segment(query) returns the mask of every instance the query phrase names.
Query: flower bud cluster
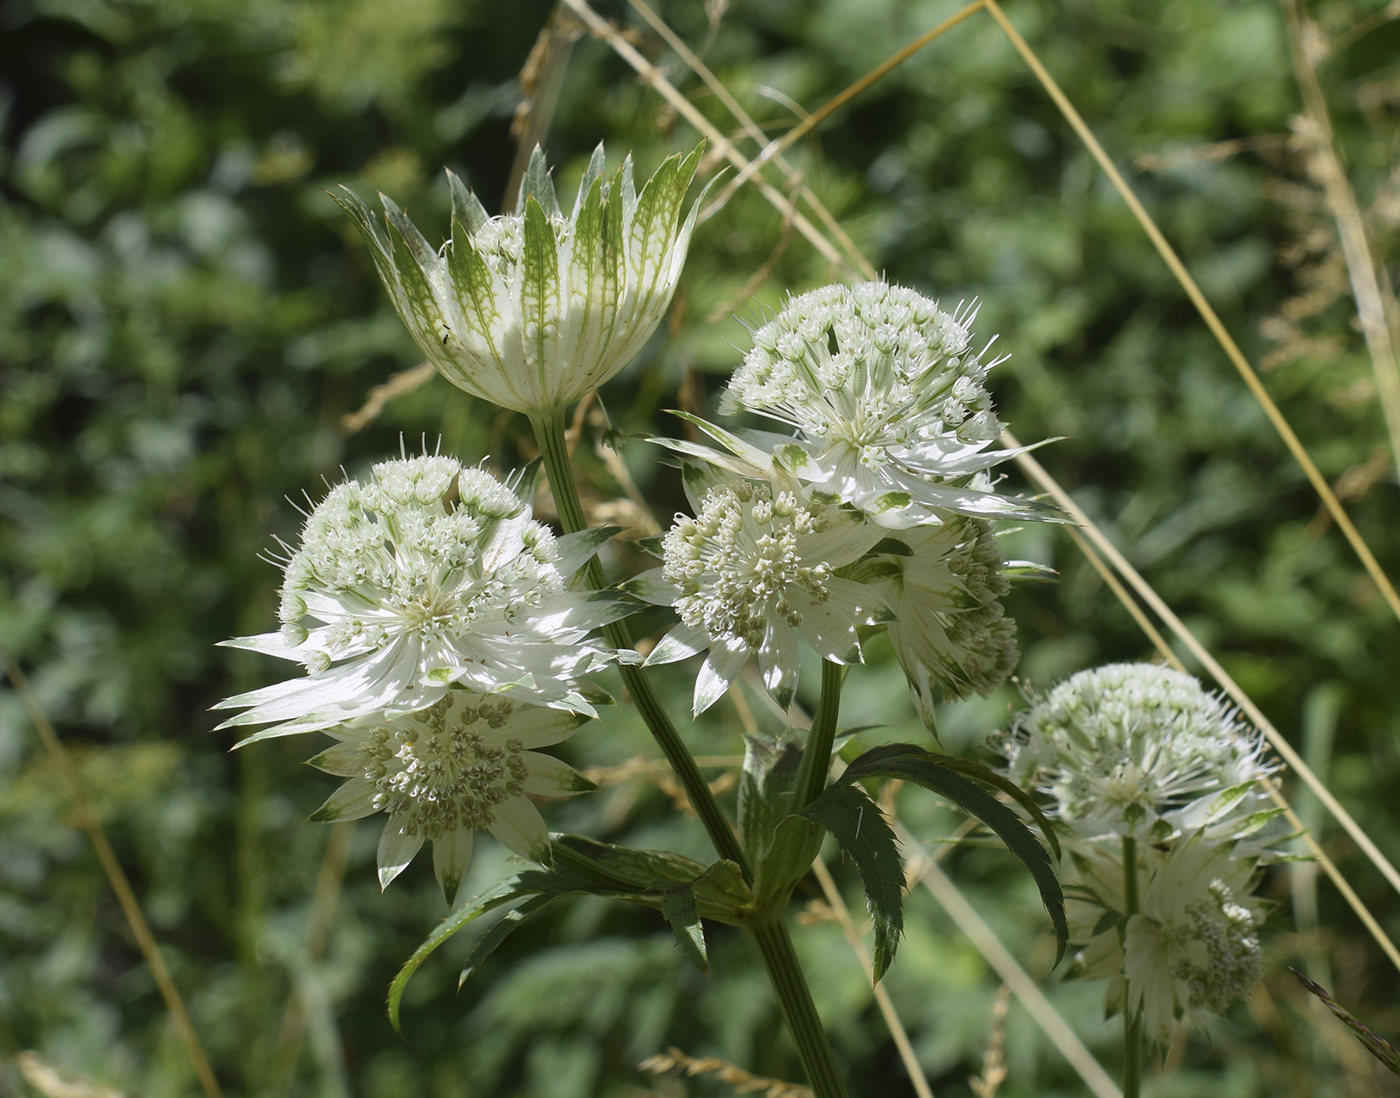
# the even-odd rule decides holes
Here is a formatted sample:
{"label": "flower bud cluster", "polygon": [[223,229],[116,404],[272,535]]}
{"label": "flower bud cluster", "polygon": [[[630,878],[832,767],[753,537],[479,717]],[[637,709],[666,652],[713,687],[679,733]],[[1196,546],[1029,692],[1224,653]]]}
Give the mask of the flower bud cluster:
{"label": "flower bud cluster", "polygon": [[526,794],[565,795],[592,789],[592,784],[566,764],[530,748],[558,743],[570,735],[584,718],[572,713],[519,703],[497,695],[482,695],[466,689],[453,689],[429,707],[390,720],[380,713],[329,731],[338,743],[310,761],[318,768],[347,780],[311,818],[328,821],[354,819],[382,811],[387,817],[379,849],[379,878],[385,887],[406,866],[425,841],[433,841],[435,870],[447,900],[452,902],[470,861],[474,830],[485,829],[513,851],[537,861],[549,861],[550,844],[545,822]]}
{"label": "flower bud cluster", "polygon": [[1006,758],[1005,776],[1044,795],[1047,814],[1060,825],[1072,864],[1070,926],[1081,946],[1072,975],[1110,977],[1109,1005],[1142,1015],[1148,1035],[1165,1042],[1176,1019],[1191,1011],[1223,1012],[1235,999],[1247,996],[1260,977],[1262,910],[1250,896],[1259,864],[1270,855],[1261,831],[1276,814],[1262,785],[1277,768],[1266,758],[1261,736],[1240,721],[1237,712],[1187,674],[1152,664],[1116,664],[1076,674],[1019,717],[997,746]]}

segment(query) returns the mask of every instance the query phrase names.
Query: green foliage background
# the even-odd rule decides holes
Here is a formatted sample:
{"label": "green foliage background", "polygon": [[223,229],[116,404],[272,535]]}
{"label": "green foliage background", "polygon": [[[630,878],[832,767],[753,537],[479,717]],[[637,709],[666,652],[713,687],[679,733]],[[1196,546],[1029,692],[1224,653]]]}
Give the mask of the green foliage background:
{"label": "green foliage background", "polygon": [[[0,9],[0,636],[73,751],[229,1094],[554,1096],[722,1093],[717,1083],[648,1079],[633,1065],[671,1044],[786,1079],[799,1073],[756,960],[742,939],[715,928],[708,980],[688,966],[659,918],[583,900],[526,927],[457,995],[452,943],[410,985],[401,1040],[384,1020],[383,992],[399,964],[445,912],[426,865],[380,896],[371,872],[377,827],[359,824],[324,957],[307,951],[308,912],[329,829],[302,822],[335,783],[298,766],[312,745],[278,740],[232,756],[207,707],[275,672],[214,642],[269,628],[278,574],[257,555],[298,529],[293,499],[423,437],[464,457],[520,460],[527,429],[434,379],[350,438],[338,426],[376,383],[418,361],[353,231],[323,190],[388,191],[426,228],[446,225],[445,163],[496,208],[510,171],[517,74],[551,6],[462,0],[5,0]],[[1002,413],[1022,438],[1065,436],[1041,455],[1391,853],[1400,853],[1396,623],[1150,245],[990,19],[979,16],[924,51],[823,125],[799,152],[805,178],[888,277],[945,299],[981,298],[979,328],[1012,357],[994,376]],[[1366,464],[1386,438],[1348,296],[1336,293],[1335,241],[1302,157],[1281,139],[1225,160],[1192,153],[1209,142],[1286,133],[1299,105],[1283,12],[1268,0],[1012,0],[1006,8],[1120,163],[1155,155],[1131,180],[1253,361],[1280,350],[1266,382],[1327,475],[1362,484],[1348,507],[1391,575],[1400,575],[1395,468]],[[136,1095],[193,1094],[195,1079],[88,844],[14,693],[0,707],[0,1094],[32,1094],[9,1058],[24,1049]],[[1311,922],[1309,870],[1272,872],[1267,982],[1256,997],[1180,1050],[1181,1072],[1154,1084],[1154,1096],[1393,1094],[1356,1049],[1310,1009],[1283,966],[1303,963],[1381,1032],[1400,1030],[1396,976],[1325,882]],[[748,188],[698,231],[671,326],[603,396],[623,432],[663,430],[679,389],[715,392],[744,347],[743,317],[835,274]],[[706,59],[753,114],[778,132],[918,34],[956,9],[952,0],[743,0],[723,14]],[[966,1095],[988,1039],[997,980],[926,895],[915,894],[890,988],[939,1096]],[[1091,663],[1149,655],[1143,638],[1061,532],[1010,534],[1011,552],[1055,565],[1060,580],[1014,593],[1028,683],[1044,685]],[[1394,258],[1400,229],[1400,23],[1363,35],[1323,69],[1343,154],[1382,255]],[[577,43],[547,143],[565,194],[597,140],[651,168],[695,139],[604,45]],[[828,922],[796,932],[824,1016],[858,1093],[912,1094],[851,953]],[[1053,951],[1031,885],[1003,850],[973,844],[952,853],[949,869],[1033,972],[1045,977]],[[632,783],[550,810],[556,827],[703,856],[703,837],[653,785]],[[1006,1098],[1084,1093],[1055,1050],[1015,1005],[1008,1018]],[[921,737],[892,660],[853,675],[842,720],[886,725],[875,737]],[[621,707],[569,745],[575,762],[612,765],[652,750],[638,723]],[[1101,1020],[1101,988],[1049,981],[1052,997],[1106,1064],[1116,1063],[1117,1025]],[[1010,687],[989,701],[948,708],[944,743],[971,756],[1019,703]],[[1321,836],[1394,935],[1398,900],[1326,823]],[[623,453],[662,516],[682,505],[674,482],[644,446]],[[693,732],[697,755],[736,753],[739,719],[725,711]],[[1380,9],[1375,0],[1324,0],[1309,11],[1333,35]],[[641,46],[727,131],[717,103],[644,31]],[[951,833],[953,814],[908,796],[901,814],[925,840]],[[660,11],[696,47],[710,32],[705,7],[673,0]],[[472,874],[484,886],[507,869],[485,842]],[[600,465],[586,464],[599,499],[621,494]],[[283,1019],[292,995],[305,1005],[300,1035]],[[744,296],[751,274],[771,261],[770,277]]]}

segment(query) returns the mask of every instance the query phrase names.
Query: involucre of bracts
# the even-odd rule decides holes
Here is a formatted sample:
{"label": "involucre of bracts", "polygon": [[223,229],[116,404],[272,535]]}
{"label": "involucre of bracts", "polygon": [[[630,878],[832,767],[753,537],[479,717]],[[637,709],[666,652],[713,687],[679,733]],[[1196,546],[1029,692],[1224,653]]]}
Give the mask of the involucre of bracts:
{"label": "involucre of bracts", "polygon": [[1140,912],[1127,917],[1125,925],[1105,925],[1104,914],[1124,911],[1122,852],[1103,845],[1074,850],[1069,895],[1091,898],[1091,902],[1072,902],[1068,908],[1072,938],[1085,944],[1077,955],[1071,976],[1113,978],[1108,991],[1109,1007],[1143,1014],[1146,1035],[1163,1044],[1170,1040],[1174,1021],[1192,1012],[1222,1013],[1235,999],[1247,997],[1262,976],[1262,950],[1259,934],[1265,920],[1259,902],[1251,896],[1259,858],[1231,842],[1213,842],[1198,833],[1178,842],[1137,848]]}
{"label": "involucre of bracts", "polygon": [[311,818],[328,821],[358,819],[381,811],[388,816],[379,842],[377,861],[381,887],[386,887],[410,862],[426,840],[432,842],[435,872],[449,906],[454,900],[471,860],[474,831],[483,828],[518,854],[538,862],[550,862],[550,843],[545,821],[527,796],[562,796],[590,790],[594,785],[560,760],[532,749],[558,743],[572,734],[585,718],[570,712],[514,702],[508,698],[455,687],[428,708],[392,718],[377,713],[327,731],[339,742],[310,761],[320,769],[347,779]]}
{"label": "involucre of bracts", "polygon": [[447,456],[422,456],[379,463],[366,483],[349,480],[334,487],[306,518],[299,547],[286,557],[278,632],[223,642],[300,663],[307,675],[226,699],[217,707],[245,709],[219,727],[271,726],[241,742],[335,727],[373,714],[387,720],[435,704],[455,685],[594,716],[581,677],[611,661],[615,653],[586,637],[590,630],[626,614],[628,600],[619,595],[568,590],[570,576],[597,547],[597,537],[589,532],[556,539],[507,484]]}
{"label": "involucre of bracts", "polygon": [[768,690],[782,708],[791,703],[798,679],[798,640],[804,639],[824,658],[844,664],[862,661],[857,627],[889,620],[890,610],[878,593],[867,584],[837,575],[838,570],[862,557],[884,535],[882,529],[851,510],[813,501],[798,482],[759,482],[724,476],[703,465],[687,464],[686,485],[696,516],[678,515],[664,540],[664,565],[623,586],[646,601],[675,607],[682,620],[647,657],[648,664],[668,662],[709,650],[697,679],[693,706],[697,715],[715,702],[755,655]]}
{"label": "involucre of bracts", "polygon": [[523,180],[517,214],[491,217],[455,174],[448,173],[453,206],[452,234],[441,250],[433,248],[395,202],[380,195],[386,214],[383,224],[353,192],[336,199],[358,222],[382,280],[398,312],[426,357],[447,380],[472,394],[509,409],[535,415],[567,406],[617,374],[647,342],[668,306],[681,272],[700,202],[681,219],[684,196],[698,165],[702,149],[667,159],[637,194],[629,156],[611,182],[604,177],[604,154],[600,144],[585,171],[571,216],[563,217],[541,152],[537,148]]}
{"label": "involucre of bracts", "polygon": [[1266,757],[1262,736],[1239,719],[1238,712],[1222,699],[1205,691],[1195,678],[1167,667],[1147,664],[1116,664],[1077,673],[1016,719],[1011,731],[996,743],[1007,760],[1004,773],[1017,784],[1037,790],[1049,799],[1048,812],[1075,835],[1088,839],[1116,835],[1157,841],[1201,830],[1211,839],[1237,838],[1257,830],[1261,816],[1271,810],[1259,781],[1277,769]]}
{"label": "involucre of bracts", "polygon": [[888,626],[892,647],[908,678],[913,699],[926,724],[933,728],[935,702],[962,699],[975,692],[986,696],[1002,684],[1015,668],[1018,657],[1013,620],[1005,616],[1000,600],[1009,590],[997,537],[986,522],[958,515],[948,515],[941,524],[905,529],[882,540],[877,553],[854,568],[851,577],[868,581],[892,608],[895,616]]}

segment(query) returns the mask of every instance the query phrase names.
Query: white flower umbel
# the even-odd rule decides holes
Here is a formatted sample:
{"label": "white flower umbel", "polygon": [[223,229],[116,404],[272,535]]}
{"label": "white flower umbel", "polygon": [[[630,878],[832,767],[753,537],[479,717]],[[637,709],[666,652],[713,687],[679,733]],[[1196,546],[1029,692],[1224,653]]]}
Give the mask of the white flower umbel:
{"label": "white flower umbel", "polygon": [[1204,829],[1211,839],[1236,837],[1256,831],[1273,813],[1259,781],[1277,768],[1266,759],[1262,736],[1239,719],[1238,712],[1217,696],[1207,693],[1193,677],[1166,667],[1146,664],[1115,664],[1075,674],[1017,720],[1011,733],[1000,740],[999,748],[1007,760],[1006,775],[1017,784],[1035,788],[1051,798],[1050,814],[1083,839],[1117,834],[1159,842],[1174,835]]}
{"label": "white flower umbel", "polygon": [[648,665],[673,661],[708,650],[709,654],[697,678],[693,704],[696,715],[715,703],[753,655],[757,657],[767,689],[781,708],[790,705],[798,680],[798,638],[804,639],[823,657],[841,665],[862,661],[856,627],[889,620],[892,612],[870,585],[836,575],[838,570],[859,559],[879,541],[885,531],[851,510],[813,501],[795,481],[787,484],[733,479],[719,481],[710,469],[687,464],[686,487],[697,517],[678,515],[664,542],[664,565],[623,586],[646,601],[675,607],[682,623],[667,634],[647,658]]}
{"label": "white flower umbel", "polygon": [[611,378],[637,354],[655,329],[672,298],[686,255],[699,201],[681,221],[684,196],[699,163],[701,149],[668,159],[637,194],[629,156],[611,182],[604,178],[604,151],[600,145],[586,169],[571,216],[562,216],[542,154],[537,148],[523,180],[517,214],[491,218],[455,174],[448,172],[453,208],[452,236],[440,251],[432,247],[400,208],[381,194],[386,216],[384,225],[352,192],[337,200],[357,220],[394,305],[428,360],[454,385],[500,406],[531,415],[565,407]]}
{"label": "white flower umbel", "polygon": [[300,547],[286,559],[279,632],[224,642],[302,663],[309,675],[226,699],[217,707],[247,709],[220,726],[273,725],[242,742],[327,728],[378,712],[393,717],[434,704],[455,683],[593,715],[593,709],[580,691],[580,677],[608,662],[612,651],[584,638],[590,630],[628,613],[625,596],[568,590],[571,574],[596,550],[603,533],[591,530],[557,540],[508,486],[447,456],[422,456],[378,463],[366,484],[351,480],[334,487],[306,518]]}
{"label": "white flower umbel", "polygon": [[[1262,910],[1250,895],[1258,861],[1231,842],[1214,843],[1199,833],[1172,844],[1138,848],[1140,913],[1129,916],[1125,925],[1105,916],[1123,912],[1124,878],[1121,852],[1102,847],[1075,853],[1075,884],[1092,898],[1092,903],[1072,902],[1069,907],[1072,939],[1088,942],[1077,956],[1071,975],[1115,978],[1108,992],[1110,1008],[1126,1007],[1135,1015],[1141,1012],[1148,1036],[1165,1044],[1170,1038],[1174,1021],[1190,1011],[1223,1012],[1234,999],[1246,997],[1261,978],[1260,930],[1264,921]],[[1072,887],[1066,891],[1072,898],[1079,891]]]}
{"label": "white flower umbel", "polygon": [[550,840],[544,819],[526,795],[562,796],[594,789],[590,781],[556,758],[531,750],[565,740],[584,719],[576,714],[512,702],[507,698],[454,688],[428,708],[392,719],[376,714],[328,731],[339,742],[310,761],[314,766],[347,780],[310,818],[324,821],[353,820],[381,811],[388,816],[378,847],[378,876],[384,888],[407,866],[425,841],[432,840],[435,873],[449,904],[453,903],[470,862],[474,830],[485,829],[517,854],[545,864],[550,863]]}
{"label": "white flower umbel", "polygon": [[1014,622],[1005,615],[999,600],[1009,589],[996,536],[984,521],[950,514],[942,524],[901,531],[885,540],[879,548],[888,549],[856,568],[853,578],[867,579],[893,609],[896,618],[888,625],[892,647],[909,680],[912,696],[924,722],[933,728],[935,702],[963,698],[974,692],[987,695],[1007,680],[1018,659]]}
{"label": "white flower umbel", "polygon": [[753,332],[753,347],[725,390],[720,406],[722,413],[755,412],[794,428],[796,438],[761,432],[744,433],[739,455],[753,462],[776,462],[827,497],[855,505],[889,528],[902,528],[939,522],[946,511],[985,517],[1050,518],[1059,513],[1032,501],[998,493],[976,475],[1022,451],[989,450],[1001,429],[984,382],[991,366],[974,347],[969,329],[975,310],[961,307],[952,315],[913,290],[870,281],[852,286],[830,285],[792,298],[773,319]]}

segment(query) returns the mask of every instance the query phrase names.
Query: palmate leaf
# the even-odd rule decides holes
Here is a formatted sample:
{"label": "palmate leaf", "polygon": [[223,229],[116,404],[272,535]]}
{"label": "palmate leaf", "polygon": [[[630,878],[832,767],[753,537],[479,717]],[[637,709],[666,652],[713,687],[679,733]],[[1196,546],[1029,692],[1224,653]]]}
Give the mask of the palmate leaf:
{"label": "palmate leaf", "polygon": [[912,744],[890,744],[870,750],[852,762],[836,785],[848,785],[869,777],[895,778],[913,782],[939,794],[982,822],[1025,864],[1036,884],[1056,932],[1058,964],[1068,946],[1068,929],[1065,914],[1063,893],[1050,856],[1017,815],[979,785],[944,763],[945,758]]}
{"label": "palmate leaf", "polygon": [[799,816],[819,824],[835,838],[843,853],[855,862],[865,893],[874,931],[873,978],[877,983],[887,970],[894,956],[902,929],[902,910],[904,875],[896,838],[880,811],[861,788],[851,783],[836,783],[813,800]]}

